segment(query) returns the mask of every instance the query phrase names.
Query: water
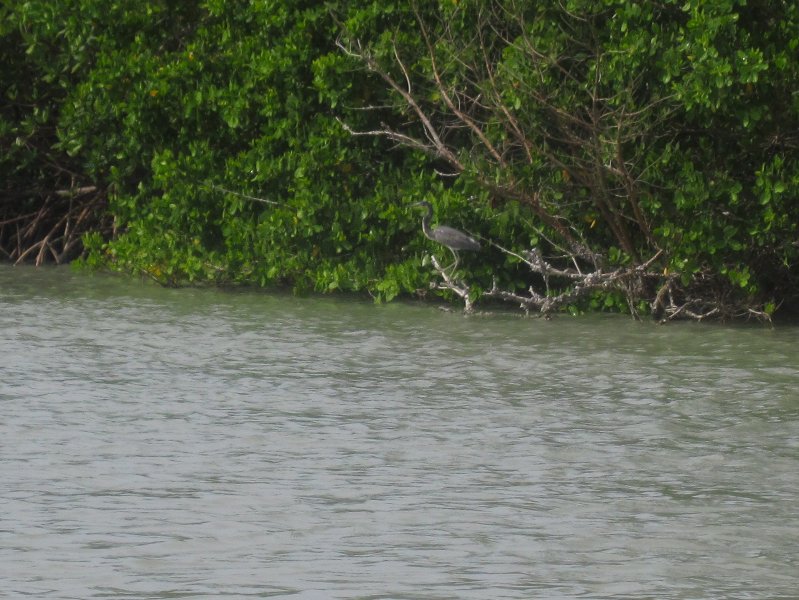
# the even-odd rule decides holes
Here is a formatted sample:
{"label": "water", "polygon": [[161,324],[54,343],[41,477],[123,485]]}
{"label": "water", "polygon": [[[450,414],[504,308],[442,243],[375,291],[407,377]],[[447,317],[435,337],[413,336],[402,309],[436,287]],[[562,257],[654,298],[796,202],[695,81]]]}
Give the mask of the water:
{"label": "water", "polygon": [[305,298],[257,293],[163,289],[123,278],[0,266],[0,597],[73,598],[468,598],[796,598],[799,590],[799,329],[684,324],[661,327],[620,317],[559,318],[551,322],[507,316],[463,316],[416,304],[375,305],[350,299]]}

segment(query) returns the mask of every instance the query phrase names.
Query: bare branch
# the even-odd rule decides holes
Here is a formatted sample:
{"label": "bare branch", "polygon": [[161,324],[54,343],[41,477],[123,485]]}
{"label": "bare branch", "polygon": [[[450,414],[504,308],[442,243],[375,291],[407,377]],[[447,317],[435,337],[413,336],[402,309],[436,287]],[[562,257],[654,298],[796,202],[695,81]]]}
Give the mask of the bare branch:
{"label": "bare branch", "polygon": [[464,301],[464,313],[471,313],[473,310],[473,302],[470,296],[471,294],[470,286],[454,278],[452,273],[442,267],[435,256],[431,255],[431,261],[435,269],[442,278],[442,282],[430,284],[433,289],[444,290],[448,290],[454,293]]}
{"label": "bare branch", "polygon": [[211,184],[206,184],[206,187],[213,190],[220,191],[224,193],[236,196],[245,199],[259,202],[272,205],[279,205],[280,203],[276,201],[270,200],[265,199],[229,190],[220,186],[215,185]]}
{"label": "bare branch", "polygon": [[428,49],[428,54],[431,60],[431,65],[433,76],[436,82],[437,88],[449,109],[474,133],[497,162],[503,167],[507,166],[499,153],[485,134],[482,127],[478,126],[476,122],[459,108],[453,101],[447,88],[442,81],[440,72],[437,65],[435,48],[430,40],[428,32],[415,6],[414,11],[416,15],[419,26]]}
{"label": "bare branch", "polygon": [[[464,167],[455,154],[445,145],[429,117],[421,107],[408,89],[404,89],[368,52],[364,50],[359,40],[355,42],[357,50],[346,47],[340,39],[335,44],[348,55],[361,60],[369,70],[381,77],[395,92],[399,94],[416,115],[422,124],[426,136],[435,148],[435,155],[447,161],[459,171],[463,171]],[[395,58],[407,78],[407,69],[402,61],[395,44],[393,47]],[[393,132],[384,130],[381,134],[401,142],[403,140]],[[428,148],[426,144],[420,148]],[[419,147],[418,141],[414,146]]]}
{"label": "bare branch", "polygon": [[[546,261],[537,248],[530,249],[521,254],[507,250],[495,244],[502,251],[523,261],[533,273],[539,274],[544,278],[548,293],[543,294],[536,292],[534,288],[530,287],[526,296],[511,291],[498,289],[495,279],[492,288],[484,295],[520,304],[526,312],[535,310],[545,316],[559,310],[596,290],[617,288],[625,291],[632,314],[637,317],[630,291],[631,286],[625,284],[629,279],[645,277],[650,266],[662,255],[660,250],[643,264],[631,267],[622,267],[605,273],[600,269],[584,274],[578,269],[569,269],[557,268]],[[572,282],[570,287],[558,294],[553,295],[549,293],[549,277],[561,278]]]}

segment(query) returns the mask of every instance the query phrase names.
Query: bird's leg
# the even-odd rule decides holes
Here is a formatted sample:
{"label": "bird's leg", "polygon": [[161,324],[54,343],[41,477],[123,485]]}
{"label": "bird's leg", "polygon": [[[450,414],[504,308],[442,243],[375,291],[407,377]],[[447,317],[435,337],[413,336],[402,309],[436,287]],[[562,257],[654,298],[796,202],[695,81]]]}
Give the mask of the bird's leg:
{"label": "bird's leg", "polygon": [[454,262],[452,263],[442,270],[446,272],[449,277],[452,273],[457,268],[459,261],[459,257],[457,253],[451,248],[449,248],[454,258]]}

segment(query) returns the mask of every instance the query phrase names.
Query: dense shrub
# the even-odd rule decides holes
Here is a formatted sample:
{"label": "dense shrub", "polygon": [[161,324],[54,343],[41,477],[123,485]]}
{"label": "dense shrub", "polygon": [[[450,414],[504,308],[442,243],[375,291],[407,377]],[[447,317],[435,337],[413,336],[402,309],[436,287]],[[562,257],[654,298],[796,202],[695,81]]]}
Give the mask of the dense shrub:
{"label": "dense shrub", "polygon": [[[52,220],[28,231],[50,239],[82,211],[90,262],[146,274],[167,285],[202,282],[291,285],[298,289],[367,291],[381,299],[425,289],[432,274],[422,255],[440,249],[421,237],[409,200],[432,199],[441,218],[517,252],[536,246],[550,257],[569,252],[603,270],[657,258],[639,285],[605,289],[580,300],[595,308],[625,308],[631,300],[651,302],[666,283],[681,303],[698,296],[771,311],[780,300],[795,298],[797,287],[799,160],[799,9],[793,3],[722,0],[660,3],[572,0],[556,3],[444,1],[438,3],[370,2],[103,0],[33,0],[0,9],[2,58],[0,124],[2,188],[0,246],[14,259],[22,248],[18,217],[49,211]],[[515,256],[489,246],[463,263],[475,295],[497,284],[508,290],[539,286],[543,280]],[[437,131],[449,156],[428,143]]]}

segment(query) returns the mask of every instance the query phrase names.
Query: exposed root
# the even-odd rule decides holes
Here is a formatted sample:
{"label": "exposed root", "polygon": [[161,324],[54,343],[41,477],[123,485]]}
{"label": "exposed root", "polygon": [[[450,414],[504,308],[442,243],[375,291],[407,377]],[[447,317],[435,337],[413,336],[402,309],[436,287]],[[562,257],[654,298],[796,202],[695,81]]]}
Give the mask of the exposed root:
{"label": "exposed root", "polygon": [[[58,190],[44,197],[34,210],[21,215],[2,217],[16,213],[13,203],[20,200],[6,197],[0,200],[0,255],[14,263],[33,262],[37,267],[48,262],[62,264],[77,257],[82,249],[82,237],[85,233],[98,229],[105,210],[106,194],[94,186],[85,186],[62,190]],[[32,207],[35,201],[29,201]]]}
{"label": "exposed root", "polygon": [[765,306],[742,298],[731,293],[728,286],[721,284],[708,274],[703,272],[687,286],[683,286],[677,276],[669,276],[659,289],[651,305],[653,315],[661,323],[682,319],[688,319],[697,321],[712,320],[728,321],[735,320],[755,320],[763,322],[772,323],[771,313],[765,309]]}

